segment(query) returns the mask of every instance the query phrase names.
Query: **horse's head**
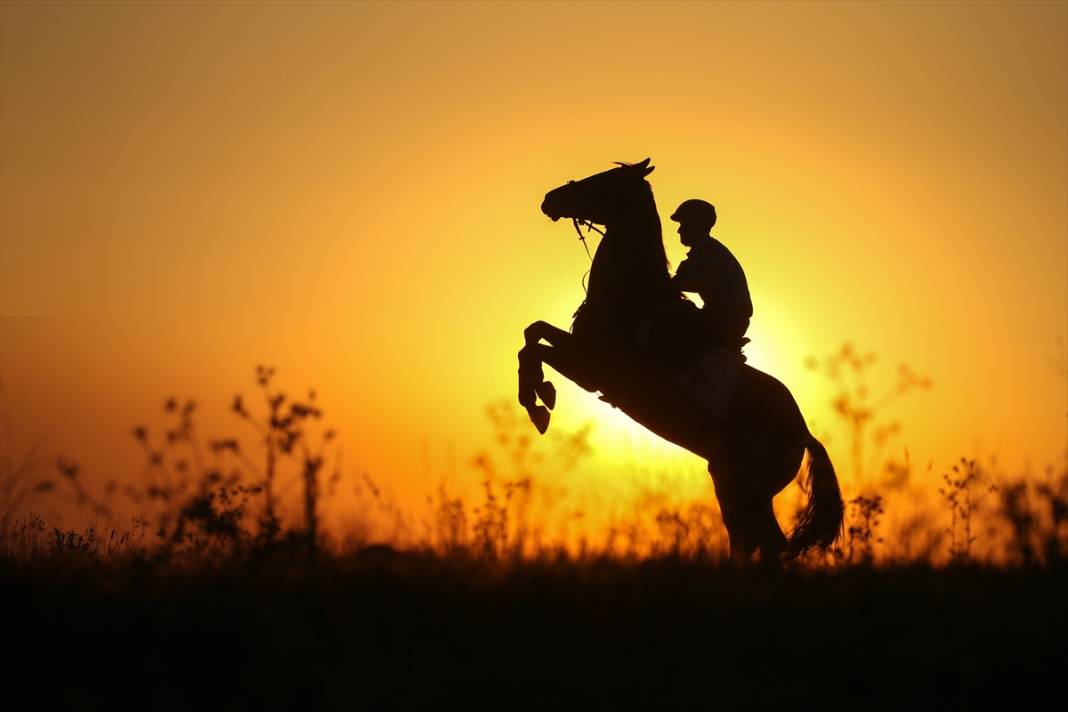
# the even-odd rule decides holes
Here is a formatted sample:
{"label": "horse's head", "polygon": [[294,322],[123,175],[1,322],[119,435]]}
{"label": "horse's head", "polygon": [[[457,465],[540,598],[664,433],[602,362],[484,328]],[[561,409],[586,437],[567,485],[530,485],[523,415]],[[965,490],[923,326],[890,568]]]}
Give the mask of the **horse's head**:
{"label": "horse's head", "polygon": [[635,164],[620,164],[615,168],[593,175],[578,181],[572,181],[547,193],[542,204],[542,211],[553,220],[566,218],[606,225],[627,214],[628,210],[639,204],[642,195],[650,196],[649,186],[645,179],[654,169],[649,158]]}

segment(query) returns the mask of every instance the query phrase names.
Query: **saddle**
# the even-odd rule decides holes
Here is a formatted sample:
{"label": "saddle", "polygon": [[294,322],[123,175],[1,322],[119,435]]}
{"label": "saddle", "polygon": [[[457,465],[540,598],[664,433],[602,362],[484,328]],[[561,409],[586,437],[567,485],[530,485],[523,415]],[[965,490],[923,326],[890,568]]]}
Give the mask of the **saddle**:
{"label": "saddle", "polygon": [[636,338],[639,348],[644,351],[666,371],[672,386],[681,390],[695,400],[701,408],[718,420],[725,419],[746,359],[743,349],[751,340],[744,335],[730,340],[707,330],[705,321],[695,306],[687,300],[686,305],[673,305],[642,317],[637,323]]}

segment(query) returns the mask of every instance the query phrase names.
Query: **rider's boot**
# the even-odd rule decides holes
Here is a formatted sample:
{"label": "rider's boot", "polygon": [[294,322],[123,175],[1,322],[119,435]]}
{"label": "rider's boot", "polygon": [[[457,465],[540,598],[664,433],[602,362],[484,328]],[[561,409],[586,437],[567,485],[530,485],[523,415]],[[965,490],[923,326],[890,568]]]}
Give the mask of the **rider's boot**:
{"label": "rider's boot", "polygon": [[547,381],[542,381],[536,388],[536,393],[547,407],[550,410],[554,409],[556,401],[556,390],[553,384]]}

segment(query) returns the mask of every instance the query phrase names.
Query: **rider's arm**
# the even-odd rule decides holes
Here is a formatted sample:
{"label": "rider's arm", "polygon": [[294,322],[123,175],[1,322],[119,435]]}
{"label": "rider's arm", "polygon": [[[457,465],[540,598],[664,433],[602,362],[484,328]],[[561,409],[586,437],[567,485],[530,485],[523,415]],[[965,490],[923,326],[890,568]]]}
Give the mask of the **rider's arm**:
{"label": "rider's arm", "polygon": [[681,291],[686,292],[698,292],[700,283],[699,276],[691,259],[687,258],[680,263],[675,274],[672,278],[672,285]]}
{"label": "rider's arm", "polygon": [[684,292],[698,292],[705,291],[719,280],[719,268],[718,261],[704,255],[696,256],[692,254],[681,262],[672,280],[673,286]]}

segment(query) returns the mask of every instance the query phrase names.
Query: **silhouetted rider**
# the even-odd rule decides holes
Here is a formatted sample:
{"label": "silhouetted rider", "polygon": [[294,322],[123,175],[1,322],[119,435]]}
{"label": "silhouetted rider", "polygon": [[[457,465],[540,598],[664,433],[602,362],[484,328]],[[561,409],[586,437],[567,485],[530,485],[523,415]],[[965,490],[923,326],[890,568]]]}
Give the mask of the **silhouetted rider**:
{"label": "silhouetted rider", "polygon": [[690,199],[680,204],[670,219],[679,223],[678,231],[682,244],[690,248],[688,255],[678,267],[672,282],[681,292],[698,292],[704,303],[702,313],[710,346],[719,346],[740,354],[740,350],[749,340],[744,335],[749,325],[753,310],[745,275],[738,261],[722,243],[709,234],[717,219],[715,207],[704,200]]}

